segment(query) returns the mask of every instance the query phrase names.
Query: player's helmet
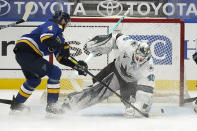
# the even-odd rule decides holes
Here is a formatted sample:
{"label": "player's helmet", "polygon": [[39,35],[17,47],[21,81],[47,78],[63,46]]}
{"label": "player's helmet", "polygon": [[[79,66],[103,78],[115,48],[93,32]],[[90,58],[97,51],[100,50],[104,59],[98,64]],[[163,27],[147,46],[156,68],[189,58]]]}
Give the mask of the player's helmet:
{"label": "player's helmet", "polygon": [[151,51],[149,46],[145,43],[140,43],[137,47],[137,48],[134,54],[134,61],[138,64],[143,64],[144,62],[149,60],[151,56]]}
{"label": "player's helmet", "polygon": [[67,23],[71,22],[70,21],[70,15],[67,13],[60,10],[61,11],[55,11],[55,12],[52,19],[57,23],[60,24],[63,18],[66,22]]}

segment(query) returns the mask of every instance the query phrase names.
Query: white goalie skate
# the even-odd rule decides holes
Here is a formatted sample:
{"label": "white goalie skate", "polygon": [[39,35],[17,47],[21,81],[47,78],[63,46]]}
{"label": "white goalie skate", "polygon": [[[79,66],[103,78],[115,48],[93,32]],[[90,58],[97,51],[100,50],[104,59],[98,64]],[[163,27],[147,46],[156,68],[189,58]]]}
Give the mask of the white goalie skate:
{"label": "white goalie skate", "polygon": [[[125,117],[128,118],[138,118],[143,117],[139,112],[134,109],[135,108],[129,107],[131,108],[126,108],[124,114]],[[138,103],[135,103],[134,106],[141,111],[146,114],[146,113],[149,114],[149,110],[147,110],[147,107],[149,107],[145,104],[142,105],[144,106],[139,106],[142,104]]]}

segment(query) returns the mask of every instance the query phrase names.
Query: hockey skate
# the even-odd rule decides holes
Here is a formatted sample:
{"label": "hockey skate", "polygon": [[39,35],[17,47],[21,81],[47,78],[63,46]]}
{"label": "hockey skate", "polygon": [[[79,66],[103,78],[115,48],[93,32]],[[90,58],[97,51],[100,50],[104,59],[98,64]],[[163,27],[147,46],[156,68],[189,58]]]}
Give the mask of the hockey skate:
{"label": "hockey skate", "polygon": [[60,106],[56,103],[47,103],[46,110],[46,118],[56,118],[63,114],[64,112]]}
{"label": "hockey skate", "polygon": [[126,108],[124,114],[125,117],[128,118],[134,118],[135,116],[135,112],[133,108],[131,106],[130,108]]}
{"label": "hockey skate", "polygon": [[31,108],[26,106],[22,103],[17,102],[15,96],[13,96],[13,98],[10,108],[11,109],[10,114],[17,114],[26,113],[30,112],[31,109],[29,109]]}
{"label": "hockey skate", "polygon": [[[143,117],[142,114],[141,114],[133,108],[131,106],[130,108],[126,108],[124,114],[125,117],[128,118],[139,118]],[[141,109],[139,110],[145,114],[149,114],[149,111],[146,110],[147,106],[148,107],[145,103],[142,108],[140,107],[141,106],[135,103],[134,106],[139,109]]]}
{"label": "hockey skate", "polygon": [[48,113],[59,114],[63,114],[64,113],[61,107],[56,103],[48,103],[46,107],[46,112]]}

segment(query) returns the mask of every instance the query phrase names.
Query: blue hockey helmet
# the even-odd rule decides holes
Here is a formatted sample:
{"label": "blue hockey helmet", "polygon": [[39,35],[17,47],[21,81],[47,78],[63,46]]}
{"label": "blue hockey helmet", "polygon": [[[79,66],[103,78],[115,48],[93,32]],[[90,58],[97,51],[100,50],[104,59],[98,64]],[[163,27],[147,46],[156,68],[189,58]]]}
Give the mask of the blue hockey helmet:
{"label": "blue hockey helmet", "polygon": [[55,12],[52,18],[56,23],[60,24],[63,18],[66,22],[67,23],[71,22],[70,21],[70,15],[69,14],[65,12],[60,10],[61,11],[55,11]]}

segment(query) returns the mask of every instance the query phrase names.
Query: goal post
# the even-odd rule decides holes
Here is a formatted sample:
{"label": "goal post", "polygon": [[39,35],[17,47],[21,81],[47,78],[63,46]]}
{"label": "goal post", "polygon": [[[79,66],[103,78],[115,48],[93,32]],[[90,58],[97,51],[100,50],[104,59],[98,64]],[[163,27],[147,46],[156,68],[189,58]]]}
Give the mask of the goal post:
{"label": "goal post", "polygon": [[[153,56],[153,60],[155,67],[156,75],[155,88],[155,92],[159,92],[158,95],[168,97],[168,95],[176,95],[179,105],[182,106],[187,90],[184,81],[184,22],[179,19],[141,19],[125,18],[119,26],[115,32],[121,32],[124,34],[130,35],[133,39],[147,42],[150,45]],[[86,48],[86,43],[89,37],[102,34],[107,34],[109,31],[120,18],[71,18],[71,24],[65,29],[64,34],[66,41],[79,41],[82,43],[79,45],[71,45],[71,55],[75,57],[78,60],[85,60],[89,54]],[[62,89],[71,90],[75,89],[74,85],[78,84],[82,88],[88,88],[83,85],[83,81],[87,81],[91,79],[88,75],[87,77],[81,76],[76,76],[73,70],[68,67],[63,66],[58,64],[55,60],[53,62],[53,56],[50,56],[50,61],[60,66],[63,72],[61,82],[60,84]],[[96,74],[116,57],[116,51],[112,51],[109,55],[103,55],[95,57],[88,63],[90,71],[94,74]],[[76,80],[76,84],[72,84],[74,79]],[[72,79],[72,82],[69,80]]]}

